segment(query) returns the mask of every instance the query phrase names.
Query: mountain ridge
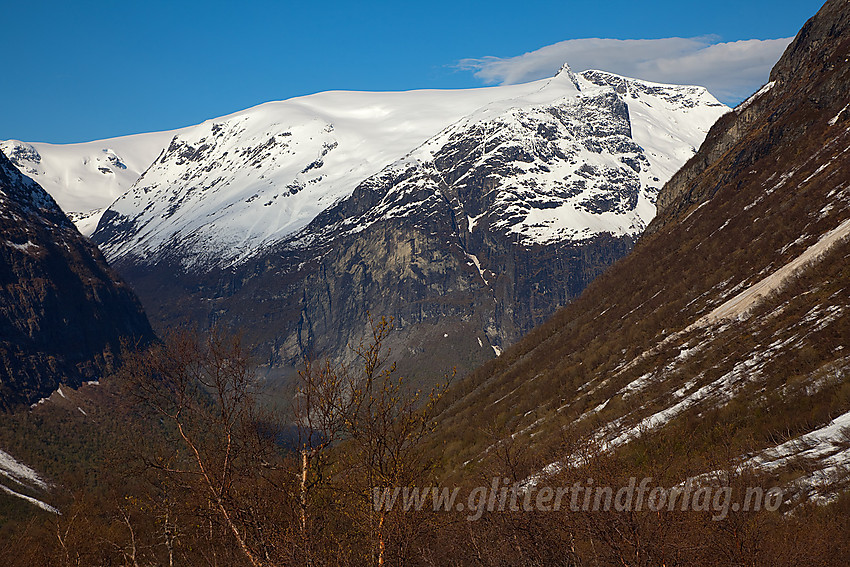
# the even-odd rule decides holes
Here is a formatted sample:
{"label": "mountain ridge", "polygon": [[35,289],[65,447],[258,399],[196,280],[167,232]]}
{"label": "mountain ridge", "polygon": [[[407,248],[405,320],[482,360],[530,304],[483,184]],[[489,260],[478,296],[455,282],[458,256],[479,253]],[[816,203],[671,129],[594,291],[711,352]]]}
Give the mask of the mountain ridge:
{"label": "mountain ridge", "polygon": [[[385,99],[387,93],[321,93],[312,97],[330,97],[332,113],[320,109],[324,99],[308,97],[264,105],[205,123],[189,139],[172,141],[173,146],[139,180],[136,188],[115,203],[95,238],[113,262],[132,252],[140,262],[154,262],[161,246],[182,246],[188,262],[195,257],[203,264],[220,259],[229,263],[286,238],[302,229],[321,211],[350,194],[356,185],[403,156],[396,147],[388,148],[379,131],[356,137],[355,150],[349,149],[351,132],[358,132],[379,117],[379,125],[385,124],[385,117],[393,114],[426,115],[404,139],[411,151],[444,127],[466,116],[524,106],[575,95],[577,80],[583,81],[584,87],[610,88],[600,77],[608,76],[594,71],[595,83],[572,74],[568,68],[554,78],[524,85],[455,91],[410,91]],[[691,114],[707,108],[692,126],[665,124],[653,134],[673,139],[672,131],[690,141],[683,144],[691,152],[717,114],[711,107],[724,108],[699,87],[654,86],[657,90],[678,91],[690,98]],[[671,165],[664,165],[665,151],[652,151],[660,176],[672,175],[679,160],[688,157],[675,150]],[[295,130],[307,128],[303,133],[284,126],[287,114],[277,118],[260,116],[271,111],[294,113]],[[122,216],[132,220],[136,227],[115,235],[116,224],[128,225]],[[626,84],[647,86],[642,90],[650,93],[655,84],[630,79]],[[358,109],[347,109],[348,97],[357,96]],[[654,147],[653,136],[646,134],[640,141]],[[407,110],[405,97],[422,108]],[[441,97],[451,101],[452,111],[447,113]],[[203,213],[180,211],[189,205]],[[385,130],[398,130],[394,119]],[[213,167],[210,161],[214,154],[220,165]],[[436,110],[445,116],[437,120],[432,116]],[[631,103],[640,98],[633,93],[627,99]],[[346,126],[352,115],[359,121]],[[405,129],[413,127],[407,115]],[[375,148],[363,150],[364,144],[371,144]],[[249,136],[242,145],[236,140]],[[419,99],[427,94],[427,104]]]}
{"label": "mountain ridge", "polygon": [[[596,72],[576,75],[566,65],[556,77],[529,84],[461,92],[363,93],[335,93],[267,105],[206,123],[176,139],[134,186],[106,212],[93,238],[140,294],[157,325],[163,326],[188,320],[205,327],[216,323],[243,329],[270,373],[289,372],[306,356],[348,357],[347,345],[359,343],[366,331],[366,312],[394,317],[401,330],[393,346],[413,373],[434,376],[457,364],[465,371],[495,355],[572,298],[608,265],[626,253],[654,213],[653,201],[660,185],[693,152],[714,119],[727,110],[700,87],[665,86]],[[334,103],[332,110],[316,110],[328,99]],[[378,134],[394,130],[389,142]],[[378,119],[375,132],[365,128]]]}

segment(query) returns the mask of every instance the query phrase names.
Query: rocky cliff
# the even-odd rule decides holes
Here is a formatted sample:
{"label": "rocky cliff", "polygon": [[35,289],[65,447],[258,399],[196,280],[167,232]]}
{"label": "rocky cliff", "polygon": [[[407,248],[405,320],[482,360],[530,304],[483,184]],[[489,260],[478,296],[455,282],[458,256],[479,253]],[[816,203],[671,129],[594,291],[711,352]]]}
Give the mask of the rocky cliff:
{"label": "rocky cliff", "polygon": [[20,403],[30,403],[49,394],[61,384],[79,385],[82,381],[98,379],[120,352],[122,339],[145,342],[152,339],[152,332],[140,304],[133,293],[108,266],[96,246],[83,237],[47,193],[36,183],[19,171],[4,155],[0,154],[0,409],[9,409]]}
{"label": "rocky cliff", "polygon": [[711,128],[699,153],[692,158],[672,177],[658,197],[656,218],[648,229],[650,233],[681,216],[684,211],[709,199],[724,186],[737,181],[740,171],[758,162],[766,156],[784,151],[781,146],[793,146],[799,139],[800,151],[828,125],[823,120],[824,113],[834,112],[832,126],[848,119],[846,92],[850,86],[846,62],[850,48],[850,23],[846,2],[827,2],[816,18],[809,20],[800,31],[771,72],[769,83],[730,113],[723,117]]}
{"label": "rocky cliff", "polygon": [[127,194],[107,210],[93,237],[139,293],[153,319],[163,325],[186,320],[230,325],[243,331],[271,373],[288,373],[306,356],[346,357],[366,332],[366,312],[394,317],[398,329],[392,346],[405,371],[433,378],[456,365],[462,373],[491,358],[573,298],[609,265],[626,254],[654,214],[654,202],[661,185],[694,151],[711,123],[728,110],[700,87],[659,85],[594,71],[576,75],[566,65],[556,77],[530,84],[462,92],[329,93],[270,104],[200,126],[177,137]]}

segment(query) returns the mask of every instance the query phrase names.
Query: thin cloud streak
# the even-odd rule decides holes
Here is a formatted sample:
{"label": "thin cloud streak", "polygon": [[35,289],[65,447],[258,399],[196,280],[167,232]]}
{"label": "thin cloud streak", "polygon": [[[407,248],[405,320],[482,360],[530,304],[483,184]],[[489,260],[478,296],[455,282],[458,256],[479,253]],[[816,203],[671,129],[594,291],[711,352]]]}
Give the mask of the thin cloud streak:
{"label": "thin cloud streak", "polygon": [[660,83],[704,85],[714,96],[727,104],[735,104],[746,98],[767,81],[771,69],[793,38],[720,42],[715,35],[695,38],[671,38],[644,40],[625,40],[596,38],[567,40],[518,56],[505,58],[491,57],[462,59],[458,64],[459,69],[473,72],[475,76],[486,84],[512,84],[526,82],[552,76],[565,61],[576,71],[595,69]]}

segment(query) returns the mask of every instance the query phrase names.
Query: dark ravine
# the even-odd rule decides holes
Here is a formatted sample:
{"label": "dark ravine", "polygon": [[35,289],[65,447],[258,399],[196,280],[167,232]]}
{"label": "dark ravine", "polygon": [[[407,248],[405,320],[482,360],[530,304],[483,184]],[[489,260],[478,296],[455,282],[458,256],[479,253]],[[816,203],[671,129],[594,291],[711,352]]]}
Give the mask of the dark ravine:
{"label": "dark ravine", "polygon": [[82,236],[49,195],[36,183],[19,172],[5,156],[0,155],[0,304],[0,410],[9,410],[20,404],[29,404],[49,394],[62,384],[77,386],[84,381],[97,379],[115,363],[120,353],[122,339],[140,344],[152,340],[153,333],[139,302],[131,290],[107,264],[97,247]]}

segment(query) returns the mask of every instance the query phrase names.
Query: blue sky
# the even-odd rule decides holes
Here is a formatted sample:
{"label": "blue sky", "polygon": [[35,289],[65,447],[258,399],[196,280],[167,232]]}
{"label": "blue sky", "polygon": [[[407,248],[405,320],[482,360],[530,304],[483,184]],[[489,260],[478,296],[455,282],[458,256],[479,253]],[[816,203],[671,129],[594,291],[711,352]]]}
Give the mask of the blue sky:
{"label": "blue sky", "polygon": [[[433,0],[424,3],[388,2],[200,2],[190,1],[102,2],[52,1],[3,3],[3,65],[0,82],[0,138],[66,143],[181,127],[262,103],[326,90],[403,90],[419,88],[460,88],[529,80],[551,74],[566,56],[574,69],[591,66],[656,81],[705,84],[719,97],[734,103],[760,85],[786,43],[742,40],[772,40],[791,37],[823,5],[821,0],[771,0],[694,2],[672,1],[545,2]],[[666,41],[618,42],[575,41],[587,38]]]}

